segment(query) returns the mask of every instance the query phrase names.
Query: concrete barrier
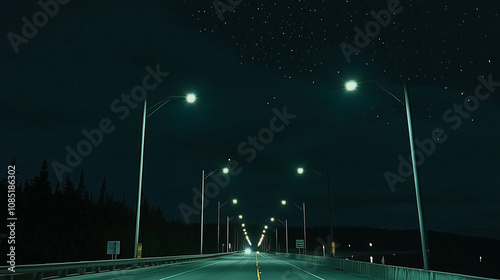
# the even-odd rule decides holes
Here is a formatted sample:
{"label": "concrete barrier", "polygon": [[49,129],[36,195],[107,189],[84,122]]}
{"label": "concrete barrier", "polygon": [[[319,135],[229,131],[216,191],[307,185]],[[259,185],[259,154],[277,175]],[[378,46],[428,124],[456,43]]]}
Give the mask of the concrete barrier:
{"label": "concrete barrier", "polygon": [[314,263],[318,263],[324,265],[337,269],[365,275],[386,280],[495,280],[492,278],[486,278],[443,272],[396,266],[377,264],[343,259],[309,255],[284,253],[275,253],[276,255]]}

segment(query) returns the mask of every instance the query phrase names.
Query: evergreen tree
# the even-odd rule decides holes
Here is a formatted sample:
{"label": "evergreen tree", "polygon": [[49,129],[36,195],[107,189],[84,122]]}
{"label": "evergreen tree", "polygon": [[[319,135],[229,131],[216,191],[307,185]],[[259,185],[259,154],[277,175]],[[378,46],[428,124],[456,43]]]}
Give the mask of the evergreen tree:
{"label": "evergreen tree", "polygon": [[101,207],[106,202],[107,198],[107,194],[106,177],[104,177],[102,182],[101,185],[98,199],[98,203]]}
{"label": "evergreen tree", "polygon": [[79,177],[79,181],[77,189],[77,193],[80,198],[86,201],[90,200],[89,199],[88,187],[85,182],[85,178],[83,168],[82,170]]}

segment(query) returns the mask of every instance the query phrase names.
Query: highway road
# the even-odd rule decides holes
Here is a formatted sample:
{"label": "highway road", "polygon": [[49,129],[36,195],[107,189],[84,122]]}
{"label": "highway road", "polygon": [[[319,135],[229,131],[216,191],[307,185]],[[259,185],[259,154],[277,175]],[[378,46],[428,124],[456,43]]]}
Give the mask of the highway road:
{"label": "highway road", "polygon": [[120,279],[127,280],[209,280],[213,279],[220,280],[317,280],[325,279],[348,280],[374,279],[367,276],[355,274],[348,272],[337,270],[324,266],[314,264],[298,260],[279,257],[272,254],[256,253],[244,254],[246,253],[240,253],[231,255],[189,262],[169,264],[159,266],[129,270],[108,272],[79,276],[70,277],[69,279],[76,280]]}

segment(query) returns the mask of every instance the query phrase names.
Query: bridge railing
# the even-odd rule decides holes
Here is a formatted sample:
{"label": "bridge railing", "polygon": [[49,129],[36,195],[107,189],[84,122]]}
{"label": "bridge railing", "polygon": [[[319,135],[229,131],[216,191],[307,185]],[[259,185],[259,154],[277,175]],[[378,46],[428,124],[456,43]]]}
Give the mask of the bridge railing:
{"label": "bridge railing", "polygon": [[157,257],[134,259],[105,260],[57,263],[37,264],[23,265],[15,266],[15,273],[8,270],[9,266],[4,266],[0,267],[0,279],[20,280],[25,279],[41,280],[42,279],[81,275],[85,274],[119,270],[154,266],[171,263],[189,261],[222,256],[233,253],[219,253],[221,254],[185,255],[179,256]]}
{"label": "bridge railing", "polygon": [[276,253],[276,255],[320,264],[338,269],[386,280],[493,280],[493,278],[486,278],[436,271],[404,267],[371,263],[351,260],[338,258],[334,258],[310,255],[296,254]]}

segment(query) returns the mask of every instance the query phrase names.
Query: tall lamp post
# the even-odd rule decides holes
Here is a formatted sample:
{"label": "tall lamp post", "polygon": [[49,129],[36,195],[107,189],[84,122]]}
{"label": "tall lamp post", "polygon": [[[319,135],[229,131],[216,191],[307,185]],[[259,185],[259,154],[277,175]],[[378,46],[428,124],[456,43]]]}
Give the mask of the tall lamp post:
{"label": "tall lamp post", "polygon": [[[328,204],[329,224],[330,236],[332,243],[333,241],[333,235],[332,214],[332,207],[331,190],[330,177],[329,170],[327,167],[326,172],[327,188]],[[298,168],[297,169],[297,173],[301,175],[305,172],[304,168],[300,167]],[[312,171],[321,177],[325,177],[317,171],[313,169],[311,169]],[[332,245],[330,249],[330,254],[332,257],[334,256],[333,247]]]}
{"label": "tall lamp post", "polygon": [[144,100],[143,115],[142,125],[141,142],[141,147],[139,172],[138,193],[137,207],[136,222],[135,239],[134,246],[134,258],[137,258],[139,234],[140,220],[142,193],[143,172],[144,160],[145,134],[146,126],[146,118],[149,117],[162,107],[173,99],[178,98],[184,99],[189,103],[194,103],[196,100],[196,95],[191,93],[184,96],[170,96],[157,103],[150,108],[150,109],[154,110],[151,113],[147,114],[147,99]]}
{"label": "tall lamp post", "polygon": [[[202,170],[202,175],[201,194],[201,223],[200,221],[201,226],[199,227],[201,227],[200,232],[201,230],[200,239],[200,254],[203,254],[203,249],[204,223],[204,203],[205,197],[204,193],[205,189],[205,180],[209,177],[215,172],[218,170],[211,171],[208,175],[205,176],[205,172],[206,171]],[[223,168],[222,171],[225,175],[229,172],[229,168]]]}
{"label": "tall lamp post", "polygon": [[[306,231],[306,213],[305,202],[303,202],[301,207],[294,203],[293,203],[297,208],[303,212],[303,227],[304,245],[304,254],[307,254],[307,250]],[[281,203],[282,205],[286,205],[287,204],[286,200],[282,200]],[[288,245],[287,248],[288,250]]]}
{"label": "tall lamp post", "polygon": [[[226,228],[227,226],[226,233],[226,252],[229,252],[229,225],[230,219],[231,221],[234,217],[234,216],[230,218],[231,217],[227,216],[226,221]],[[242,215],[238,215],[238,218],[241,219],[244,217]],[[234,247],[234,244],[233,245]]]}
{"label": "tall lamp post", "polygon": [[233,235],[234,241],[234,251],[238,251],[239,247],[239,237],[238,239],[239,232],[241,229],[244,233],[245,229],[245,225],[244,223],[241,225],[242,226],[235,229],[234,230],[234,237]]}
{"label": "tall lamp post", "polygon": [[284,222],[279,219],[277,220],[285,226],[285,233],[286,251],[284,252],[288,253],[288,223],[286,219],[285,222]]}
{"label": "tall lamp post", "polygon": [[[275,252],[278,252],[278,229],[277,227],[273,228],[275,229],[271,228],[271,231],[272,229],[275,233],[275,237],[276,241],[275,248]],[[270,220],[271,222],[275,222],[275,218],[271,217]]]}
{"label": "tall lamp post", "polygon": [[[407,120],[408,130],[412,163],[416,200],[419,223],[422,250],[424,267],[425,270],[429,269],[428,263],[427,244],[426,237],[426,233],[420,195],[419,180],[418,176],[417,169],[413,131],[411,116],[409,95],[408,92],[408,86],[406,82],[403,84],[404,96],[404,103],[392,93],[384,87],[377,81],[370,80],[369,82],[375,83],[376,85],[394,98],[405,107]],[[358,85],[355,81],[348,81],[345,85],[346,90],[352,91],[356,89]]]}
{"label": "tall lamp post", "polygon": [[[218,253],[220,253],[220,209],[230,201],[227,201],[222,204],[220,202],[216,203],[218,204],[217,225],[217,239]],[[237,199],[232,199],[232,204],[237,204]],[[222,170],[224,171],[222,172],[228,172],[227,168],[226,168]],[[227,244],[226,245],[227,247]]]}

